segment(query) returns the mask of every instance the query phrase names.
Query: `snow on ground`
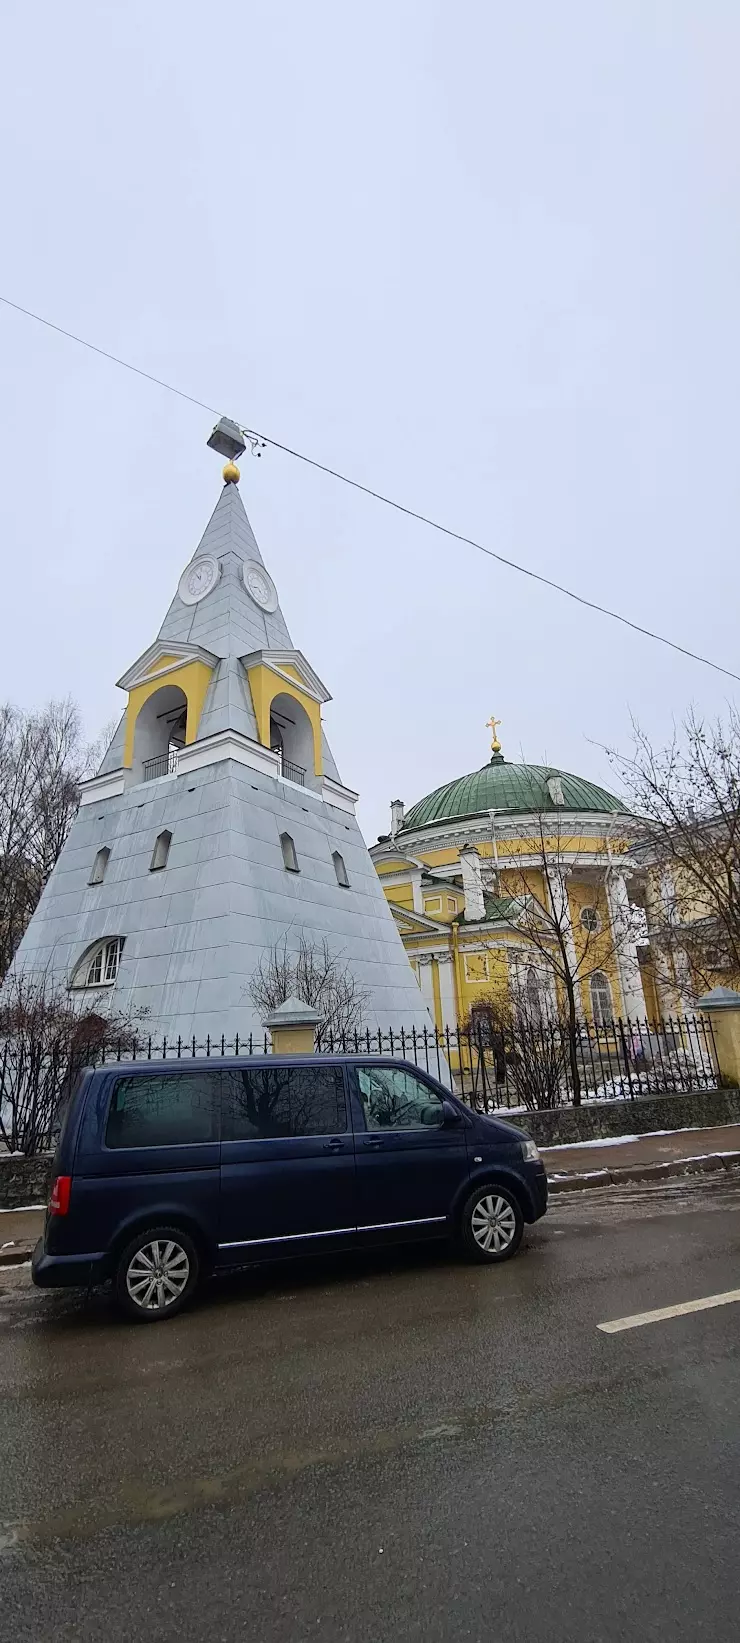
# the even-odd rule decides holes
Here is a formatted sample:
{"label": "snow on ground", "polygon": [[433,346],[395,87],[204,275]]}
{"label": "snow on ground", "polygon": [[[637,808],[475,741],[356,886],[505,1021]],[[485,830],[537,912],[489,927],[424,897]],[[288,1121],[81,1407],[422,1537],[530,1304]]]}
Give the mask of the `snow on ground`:
{"label": "snow on ground", "polygon": [[[546,1147],[542,1146],[539,1150],[553,1153],[565,1150],[577,1150],[589,1148],[617,1146],[631,1142],[646,1140],[659,1136],[682,1135],[718,1126],[710,1126],[703,1125],[683,1128],[679,1130],[660,1130],[652,1132],[644,1132],[640,1134],[627,1134],[616,1137],[597,1138],[579,1142],[560,1144]],[[740,1138],[740,1123],[737,1127]],[[724,1128],[733,1126],[719,1126]]]}

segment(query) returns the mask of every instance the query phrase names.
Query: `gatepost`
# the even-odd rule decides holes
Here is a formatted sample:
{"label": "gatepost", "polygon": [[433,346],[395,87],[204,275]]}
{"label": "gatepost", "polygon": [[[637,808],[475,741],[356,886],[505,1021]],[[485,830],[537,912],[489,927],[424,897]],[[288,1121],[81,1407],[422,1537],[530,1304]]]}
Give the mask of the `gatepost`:
{"label": "gatepost", "polygon": [[722,1084],[732,1087],[740,1087],[740,994],[728,988],[716,987],[697,1001],[699,1010],[710,1017],[717,1068]]}
{"label": "gatepost", "polygon": [[289,998],[263,1020],[263,1026],[270,1031],[273,1054],[310,1054],[314,1051],[316,1030],[321,1026],[323,1018],[318,1010],[296,998]]}

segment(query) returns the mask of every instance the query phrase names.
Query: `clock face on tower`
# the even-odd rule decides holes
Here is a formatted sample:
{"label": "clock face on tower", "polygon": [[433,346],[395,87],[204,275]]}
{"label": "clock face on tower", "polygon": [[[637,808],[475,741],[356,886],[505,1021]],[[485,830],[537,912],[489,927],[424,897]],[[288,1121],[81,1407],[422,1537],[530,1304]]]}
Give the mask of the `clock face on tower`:
{"label": "clock face on tower", "polygon": [[247,592],[260,609],[267,613],[272,613],[277,609],[278,601],[277,592],[271,578],[262,565],[255,561],[245,561],[242,567],[243,580]]}
{"label": "clock face on tower", "polygon": [[220,567],[217,559],[210,556],[201,556],[191,563],[182,574],[178,587],[179,596],[182,602],[188,605],[197,603],[212,591],[219,579]]}

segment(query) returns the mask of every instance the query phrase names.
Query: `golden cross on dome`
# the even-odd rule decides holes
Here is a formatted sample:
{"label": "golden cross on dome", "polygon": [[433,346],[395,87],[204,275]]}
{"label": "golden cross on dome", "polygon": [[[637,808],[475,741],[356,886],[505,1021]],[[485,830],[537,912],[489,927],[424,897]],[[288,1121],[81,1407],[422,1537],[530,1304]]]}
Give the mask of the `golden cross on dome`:
{"label": "golden cross on dome", "polygon": [[501,750],[501,745],[496,733],[498,725],[503,721],[492,716],[486,723],[487,728],[491,728],[492,736],[491,749],[493,753],[499,753]]}

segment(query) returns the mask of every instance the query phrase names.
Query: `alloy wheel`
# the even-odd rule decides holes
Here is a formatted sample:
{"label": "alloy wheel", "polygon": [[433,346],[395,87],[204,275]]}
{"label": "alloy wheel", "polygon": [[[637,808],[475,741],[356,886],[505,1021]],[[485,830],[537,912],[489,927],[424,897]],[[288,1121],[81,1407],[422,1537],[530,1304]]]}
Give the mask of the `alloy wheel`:
{"label": "alloy wheel", "polygon": [[190,1262],[186,1251],[174,1240],[163,1239],[152,1241],[140,1247],[133,1255],[126,1271],[126,1285],[129,1297],[136,1307],[147,1311],[164,1311],[181,1297],[190,1277]]}
{"label": "alloy wheel", "polygon": [[511,1243],[516,1233],[517,1224],[515,1212],[508,1200],[493,1193],[480,1198],[473,1209],[470,1224],[472,1234],[476,1242],[484,1252],[502,1253]]}

